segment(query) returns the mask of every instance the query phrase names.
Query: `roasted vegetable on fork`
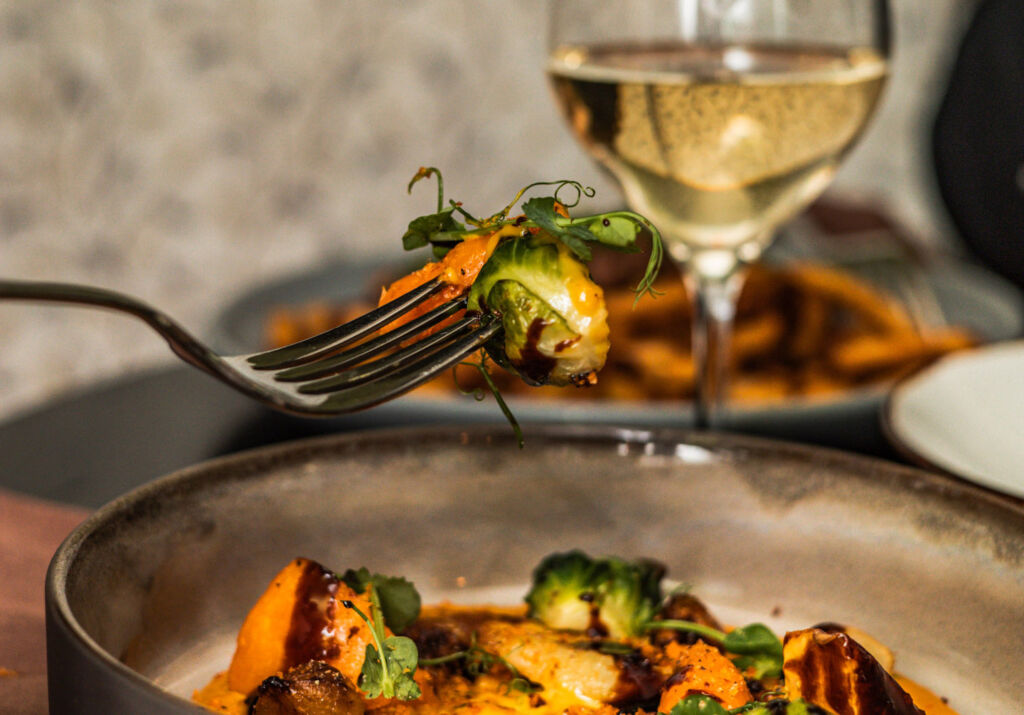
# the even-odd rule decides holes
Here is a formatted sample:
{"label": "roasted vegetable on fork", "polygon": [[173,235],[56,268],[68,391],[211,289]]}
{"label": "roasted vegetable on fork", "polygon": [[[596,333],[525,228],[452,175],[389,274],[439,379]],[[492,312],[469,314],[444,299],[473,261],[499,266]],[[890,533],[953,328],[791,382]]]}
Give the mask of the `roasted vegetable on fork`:
{"label": "roasted vegetable on fork", "polygon": [[[487,354],[497,363],[534,385],[549,384],[585,386],[595,383],[608,351],[609,333],[603,291],[591,278],[585,262],[591,258],[590,243],[628,252],[640,251],[637,239],[642,232],[651,235],[651,254],[646,273],[636,287],[638,296],[650,292],[662,260],[660,235],[650,222],[635,213],[622,211],[572,219],[567,212],[584,196],[593,196],[593,190],[573,181],[538,182],[523,188],[506,208],[484,219],[471,216],[459,202],[444,203],[442,175],[434,168],[422,168],[408,185],[436,174],[438,181],[438,212],[413,220],[402,240],[406,250],[431,245],[438,260],[397,281],[382,293],[382,304],[436,277],[448,285],[440,295],[417,310],[419,315],[454,297],[468,293],[467,309],[499,316],[503,328],[486,346]],[[513,206],[528,190],[541,186],[554,186],[554,196],[532,198],[522,205],[523,215],[509,216]],[[560,193],[569,189],[576,192],[571,204],[561,200]],[[403,317],[405,321],[415,318],[416,313]]]}

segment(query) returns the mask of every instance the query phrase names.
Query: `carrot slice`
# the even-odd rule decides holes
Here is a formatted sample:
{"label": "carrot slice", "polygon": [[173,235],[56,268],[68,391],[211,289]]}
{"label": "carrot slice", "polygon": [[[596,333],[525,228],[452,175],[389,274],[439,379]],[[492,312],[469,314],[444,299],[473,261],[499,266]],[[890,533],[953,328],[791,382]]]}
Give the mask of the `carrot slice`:
{"label": "carrot slice", "polygon": [[[502,237],[518,234],[518,230],[512,226],[507,226],[491,234],[469,238],[459,243],[449,251],[441,261],[428,263],[423,267],[399,279],[383,290],[378,304],[382,305],[439,276],[445,285],[442,290],[384,328],[382,332],[392,330],[441,305],[466,293],[472,285],[481,269],[490,257]],[[455,322],[463,316],[463,310],[422,333],[418,337],[424,337],[438,331]]]}

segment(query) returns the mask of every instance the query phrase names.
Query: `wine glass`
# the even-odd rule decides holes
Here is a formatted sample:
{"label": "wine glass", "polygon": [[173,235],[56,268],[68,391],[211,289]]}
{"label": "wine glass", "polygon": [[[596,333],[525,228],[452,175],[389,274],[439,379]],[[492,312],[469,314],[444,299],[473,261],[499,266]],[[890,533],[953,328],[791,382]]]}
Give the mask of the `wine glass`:
{"label": "wine glass", "polygon": [[889,18],[885,0],[558,0],[550,3],[548,75],[567,122],[581,145],[617,179],[631,208],[651,218],[666,240],[668,252],[682,267],[695,309],[691,345],[696,374],[695,419],[698,429],[713,424],[724,393],[730,334],[745,265],[757,260],[779,226],[815,199],[830,184],[839,164],[871,116],[887,76]]}

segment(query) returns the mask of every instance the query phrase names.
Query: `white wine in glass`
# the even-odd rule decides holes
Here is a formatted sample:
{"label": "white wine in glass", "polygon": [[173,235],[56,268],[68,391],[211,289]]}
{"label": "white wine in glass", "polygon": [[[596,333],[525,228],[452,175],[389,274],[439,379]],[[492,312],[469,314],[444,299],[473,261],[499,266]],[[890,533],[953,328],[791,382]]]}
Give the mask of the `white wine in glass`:
{"label": "white wine in glass", "polygon": [[[576,138],[587,151],[617,178],[631,207],[650,218],[665,237],[671,256],[684,266],[695,295],[698,312],[693,340],[697,377],[697,426],[707,427],[723,388],[728,337],[744,264],[757,259],[780,225],[822,193],[874,110],[885,80],[887,35],[884,2],[819,0],[657,1],[614,4],[564,0],[553,5],[551,49],[548,68],[555,95]],[[814,9],[826,6],[848,10],[820,14],[823,21],[849,20],[836,42],[816,40]],[[799,21],[790,14],[791,5],[803,9]]]}

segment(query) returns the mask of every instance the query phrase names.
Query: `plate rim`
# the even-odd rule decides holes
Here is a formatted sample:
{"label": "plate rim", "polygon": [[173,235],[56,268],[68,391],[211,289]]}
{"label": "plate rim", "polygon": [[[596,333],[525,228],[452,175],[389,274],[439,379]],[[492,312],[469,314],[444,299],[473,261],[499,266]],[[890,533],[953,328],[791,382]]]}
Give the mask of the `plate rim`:
{"label": "plate rim", "polygon": [[909,462],[923,469],[929,470],[963,483],[975,486],[1002,498],[1024,505],[1024,480],[1017,492],[1007,491],[982,477],[976,477],[955,471],[952,466],[923,452],[910,441],[898,425],[897,409],[900,398],[921,381],[931,379],[934,374],[949,368],[950,364],[974,359],[980,354],[984,355],[1007,350],[1024,351],[1024,338],[991,343],[943,356],[929,364],[897,380],[884,399],[879,415],[879,421],[883,435],[896,451]]}

